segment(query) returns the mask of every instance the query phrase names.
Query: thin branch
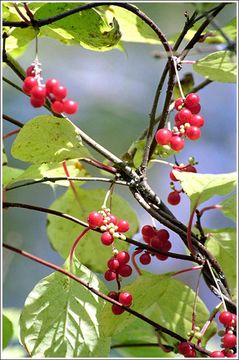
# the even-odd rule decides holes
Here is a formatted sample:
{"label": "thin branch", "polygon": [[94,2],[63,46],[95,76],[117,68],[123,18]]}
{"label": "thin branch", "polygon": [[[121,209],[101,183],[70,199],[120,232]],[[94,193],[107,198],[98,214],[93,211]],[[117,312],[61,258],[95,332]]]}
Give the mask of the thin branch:
{"label": "thin branch", "polygon": [[[45,208],[27,204],[21,203],[17,203],[3,202],[3,208],[23,208],[31,210],[36,211],[47,213],[60,217],[61,217],[78,224],[84,227],[88,227],[88,223],[82,221],[75,217],[61,212],[56,210]],[[170,252],[166,252],[153,248],[153,247],[146,244],[141,243],[135,240],[131,239],[127,237],[125,241],[120,239],[119,240],[127,242],[136,246],[137,247],[156,253],[170,257],[189,261],[194,261],[192,257],[187,255],[179,254]],[[100,233],[102,232],[98,229],[92,229],[92,231],[95,231]]]}
{"label": "thin branch", "polygon": [[30,21],[29,21],[21,11],[16,3],[13,2],[13,5],[19,15],[23,20],[26,24],[31,25]]}
{"label": "thin branch", "polygon": [[20,129],[16,129],[8,133],[3,136],[3,140],[4,140],[18,133],[19,133]]}
{"label": "thin branch", "polygon": [[15,83],[3,76],[3,81],[7,83],[19,91],[25,94],[26,95],[23,91],[21,87],[15,84]]}
{"label": "thin branch", "polygon": [[[90,284],[64,269],[54,264],[43,259],[33,255],[25,251],[19,249],[13,246],[3,243],[3,247],[14,252],[23,256],[33,261],[41,264],[56,271],[61,273],[66,276],[77,282],[101,298],[124,309],[127,312],[131,314],[154,327],[156,329],[176,339],[181,342],[186,340],[181,336],[166,328],[134,310],[128,307],[124,306],[120,303],[101,292],[92,287]],[[199,346],[192,343],[189,343],[193,348],[203,354],[208,355],[211,353],[203,348]]]}
{"label": "thin branch", "polygon": [[107,178],[95,177],[68,177],[61,176],[57,177],[45,177],[39,180],[29,182],[5,188],[6,191],[10,191],[15,189],[27,186],[41,183],[50,182],[54,183],[58,181],[70,180],[73,181],[80,181],[99,182],[105,182],[109,183],[110,181],[111,183],[113,182],[120,185],[127,185],[127,183],[125,181],[115,180]]}
{"label": "thin branch", "polygon": [[2,117],[3,119],[21,128],[25,125],[24,124],[17,120],[5,114],[3,114]]}

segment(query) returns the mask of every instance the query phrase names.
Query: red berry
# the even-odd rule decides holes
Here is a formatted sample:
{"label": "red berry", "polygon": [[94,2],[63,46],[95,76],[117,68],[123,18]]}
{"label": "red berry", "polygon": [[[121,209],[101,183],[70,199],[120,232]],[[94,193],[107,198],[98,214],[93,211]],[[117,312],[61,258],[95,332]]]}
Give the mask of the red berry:
{"label": "red berry", "polygon": [[142,235],[145,236],[143,235],[151,237],[155,235],[156,231],[151,225],[144,225],[141,230]]}
{"label": "red berry", "polygon": [[132,274],[132,270],[131,266],[127,264],[124,264],[120,266],[118,270],[119,275],[124,276],[122,277],[127,277],[131,275]]}
{"label": "red berry", "polygon": [[200,97],[195,93],[191,93],[187,95],[185,101],[184,101],[186,108],[187,106],[190,110],[190,107],[192,107],[200,103]]}
{"label": "red berry", "polygon": [[107,264],[109,269],[112,270],[117,270],[119,268],[120,264],[118,260],[114,258],[113,258],[109,259],[109,260]]}
{"label": "red berry", "polygon": [[171,148],[175,151],[179,151],[183,149],[184,145],[184,141],[180,136],[176,135],[175,135],[171,137],[170,144]]}
{"label": "red berry", "polygon": [[205,121],[204,117],[200,115],[195,114],[191,117],[190,121],[190,125],[192,126],[201,127],[204,125]]}
{"label": "red berry", "polygon": [[128,262],[130,259],[130,254],[129,256],[128,252],[124,251],[120,251],[116,256],[116,259],[120,262],[120,266],[121,265],[128,263]]}
{"label": "red berry", "polygon": [[175,102],[174,106],[177,111],[181,110],[184,105],[184,99],[182,98],[177,98],[179,99],[175,100]]}
{"label": "red berry", "polygon": [[118,293],[114,291],[110,291],[107,296],[113,299],[118,301],[119,295]]}
{"label": "red berry", "polygon": [[196,357],[196,351],[194,349],[190,349],[192,350],[188,351],[189,352],[183,355],[187,358],[191,358]]}
{"label": "red berry", "polygon": [[187,137],[191,140],[196,140],[200,138],[201,136],[201,132],[199,128],[195,126],[191,126],[185,130],[187,131],[185,132]]}
{"label": "red berry", "polygon": [[174,192],[169,193],[168,198],[168,200],[167,198],[169,204],[174,205],[175,205],[179,204],[181,199],[180,194],[176,191],[172,191]]}
{"label": "red berry", "polygon": [[175,127],[176,125],[179,129],[180,125],[182,125],[182,124],[179,118],[179,113],[176,113],[174,120],[175,118]]}
{"label": "red berry", "polygon": [[123,313],[125,310],[119,306],[115,304],[113,304],[112,307],[112,311],[115,315],[119,315]]}
{"label": "red berry", "polygon": [[223,343],[223,344],[225,347],[226,348],[232,348],[236,345],[237,341],[237,339],[235,335],[231,334],[225,334],[222,339]]}
{"label": "red berry", "polygon": [[123,292],[119,294],[119,301],[122,305],[126,306],[130,306],[132,303],[132,301],[133,299],[131,294],[127,292]]}
{"label": "red berry", "polygon": [[108,281],[112,281],[116,279],[116,273],[114,271],[108,270],[107,270],[104,275],[105,279]]}
{"label": "red berry", "polygon": [[114,239],[111,233],[107,231],[105,232],[101,235],[101,240],[102,244],[108,246],[112,244],[114,240]]}
{"label": "red berry", "polygon": [[38,85],[38,83],[37,79],[33,78],[35,77],[28,76],[30,77],[26,77],[23,83],[23,88],[24,92],[28,91],[29,93],[30,91],[34,86]]}
{"label": "red berry", "polygon": [[34,98],[36,97],[31,97],[30,100],[31,105],[36,108],[38,108],[44,105],[45,103],[45,98],[40,99]]}
{"label": "red berry", "polygon": [[34,77],[35,75],[35,73],[34,66],[32,65],[28,67],[26,71],[27,78],[28,77]]}
{"label": "red berry", "polygon": [[75,114],[77,112],[78,108],[78,106],[76,102],[70,99],[66,99],[68,100],[65,100],[63,104],[64,104],[64,112],[68,114]]}
{"label": "red berry", "polygon": [[163,251],[167,252],[171,249],[172,245],[170,241],[166,241],[163,245],[162,247],[162,251]]}
{"label": "red berry", "polygon": [[123,233],[128,231],[129,229],[129,223],[125,220],[119,220],[118,224],[117,222],[118,230],[119,232]]}
{"label": "red berry", "polygon": [[103,225],[103,217],[99,212],[95,211],[94,211],[90,213],[87,220],[89,224],[89,225],[91,228],[95,228],[99,227]]}
{"label": "red berry", "polygon": [[232,314],[232,319],[228,326],[232,327],[236,327],[237,323],[237,316],[234,314]]}
{"label": "red berry", "polygon": [[233,352],[223,350],[223,352],[225,356],[225,357],[230,358],[237,358],[237,354],[231,353]]}
{"label": "red berry", "polygon": [[185,109],[180,110],[178,114],[178,119],[179,119],[181,124],[190,123],[190,118],[191,120],[192,115],[191,111],[189,109],[183,108]]}
{"label": "red berry", "polygon": [[117,224],[118,220],[116,216],[112,214],[110,214],[109,217],[110,218],[109,223],[113,223],[115,226]]}
{"label": "red berry", "polygon": [[190,110],[192,114],[198,114],[201,110],[201,105],[199,104],[195,104],[195,105],[190,107]]}
{"label": "red berry", "polygon": [[147,253],[142,254],[139,259],[140,263],[144,265],[148,265],[151,261],[151,257],[149,253],[145,252]]}
{"label": "red berry", "polygon": [[232,314],[228,311],[222,311],[219,316],[219,320],[225,327],[229,326],[229,325],[233,318]]}
{"label": "red berry", "polygon": [[224,358],[225,356],[223,352],[219,351],[214,351],[210,353],[210,357],[213,358]]}
{"label": "red berry", "polygon": [[31,93],[32,97],[36,98],[37,99],[41,99],[45,98],[46,94],[46,90],[44,86],[35,85],[31,90]]}
{"label": "red berry", "polygon": [[51,104],[51,108],[53,112],[58,113],[59,113],[59,114],[63,112],[63,103],[59,101],[55,100],[57,101],[55,101]]}
{"label": "red berry", "polygon": [[178,344],[178,352],[184,355],[185,354],[189,352],[192,348],[187,342],[182,342]]}
{"label": "red berry", "polygon": [[57,101],[58,100],[63,100],[67,95],[67,89],[63,86],[58,84],[54,86],[53,85],[52,91],[51,91],[55,97]]}
{"label": "red berry", "polygon": [[156,249],[161,249],[163,245],[163,241],[157,236],[156,236],[152,238],[151,241],[150,245]]}
{"label": "red berry", "polygon": [[155,138],[158,144],[162,145],[166,145],[169,144],[170,140],[172,136],[172,132],[169,130],[165,128],[161,129],[159,129],[156,133]]}
{"label": "red berry", "polygon": [[46,86],[46,88],[47,94],[52,93],[52,91],[55,86],[59,86],[60,85],[59,81],[53,78],[49,79],[48,79],[45,86]]}
{"label": "red berry", "polygon": [[157,231],[157,235],[162,241],[166,241],[168,240],[170,235],[169,236],[169,232],[165,229],[161,229]]}
{"label": "red berry", "polygon": [[168,259],[168,256],[160,254],[156,254],[156,258],[159,260],[163,261]]}
{"label": "red berry", "polygon": [[197,173],[197,169],[192,165],[190,164],[185,167],[184,168],[182,171],[186,172],[190,172]]}
{"label": "red berry", "polygon": [[[172,169],[169,174],[170,179],[173,181],[178,181],[173,173]],[[173,167],[173,171],[174,170],[180,171],[179,167]]]}

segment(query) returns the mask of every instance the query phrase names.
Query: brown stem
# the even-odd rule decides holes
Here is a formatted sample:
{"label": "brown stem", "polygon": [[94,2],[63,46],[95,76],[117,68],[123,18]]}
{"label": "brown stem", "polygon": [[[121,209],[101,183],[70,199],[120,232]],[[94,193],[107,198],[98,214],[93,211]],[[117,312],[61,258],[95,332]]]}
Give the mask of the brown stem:
{"label": "brown stem", "polygon": [[80,239],[84,237],[83,236],[91,229],[89,226],[87,228],[83,230],[79,236],[78,235],[74,242],[70,251],[69,258],[70,268],[70,272],[72,272],[72,262],[74,253],[78,243],[79,243]]}
{"label": "brown stem", "polygon": [[[14,252],[43,265],[63,274],[68,277],[77,282],[101,298],[111,303],[119,306],[129,313],[154,327],[155,329],[159,330],[168,335],[176,339],[181,342],[183,341],[187,341],[186,339],[174,332],[164,327],[136,311],[128,307],[122,305],[122,304],[99,291],[94,288],[89,284],[83,280],[73,274],[62,268],[54,264],[43,259],[33,255],[25,251],[19,249],[13,246],[3,243],[3,247]],[[211,353],[205,349],[194,344],[190,343],[193,348],[203,354],[208,355]]]}
{"label": "brown stem", "polygon": [[19,133],[20,129],[16,129],[8,133],[3,136],[3,140],[4,140],[18,133]]}
{"label": "brown stem", "polygon": [[142,273],[136,262],[135,257],[135,256],[143,251],[142,249],[138,249],[134,251],[132,255],[132,262],[136,271],[138,274],[139,275],[140,275],[141,277]]}

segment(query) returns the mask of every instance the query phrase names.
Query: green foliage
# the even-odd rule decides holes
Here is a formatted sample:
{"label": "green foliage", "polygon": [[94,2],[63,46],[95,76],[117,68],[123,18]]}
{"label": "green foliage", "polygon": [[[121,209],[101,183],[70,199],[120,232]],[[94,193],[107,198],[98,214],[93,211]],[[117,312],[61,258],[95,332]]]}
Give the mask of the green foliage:
{"label": "green foliage", "polygon": [[228,51],[218,51],[207,56],[199,60],[193,65],[193,69],[198,73],[210,79],[215,81],[232,83],[236,82],[237,76],[237,68],[235,56],[232,52]]}
{"label": "green foliage", "polygon": [[27,162],[35,163],[39,164],[47,162],[59,162],[65,160],[72,159],[89,155],[88,150],[83,146],[78,128],[68,119],[46,115],[42,115],[32,119],[25,124],[18,134],[12,146],[11,153],[17,159]]}
{"label": "green foliage", "polygon": [[13,335],[13,325],[11,321],[10,321],[8,317],[3,314],[2,317],[2,345],[4,349],[7,346],[11,339]]}
{"label": "green foliage", "polygon": [[175,176],[180,182],[182,187],[185,192],[190,198],[192,207],[196,204],[198,205],[213,197],[215,195],[219,195],[223,196],[229,194],[235,189],[237,178],[236,172],[225,174],[204,174],[181,172],[173,170]]}
{"label": "green foliage", "polygon": [[[104,14],[96,9],[90,9],[72,15],[48,25],[41,27],[39,36],[44,36],[51,37],[62,42],[67,45],[80,45],[91,50],[102,51],[106,51],[110,50],[116,46],[120,39],[121,35],[118,23],[114,18],[111,22],[108,22]],[[60,14],[71,9],[78,7],[84,3],[74,3],[66,2],[64,3],[47,3],[42,6],[36,11],[35,16],[38,20],[43,19]]]}
{"label": "green foliage", "polygon": [[5,187],[11,183],[15,181],[15,179],[22,175],[23,172],[25,172],[21,169],[11,167],[7,166],[4,166],[3,169],[3,186]]}
{"label": "green foliage", "polygon": [[[40,165],[36,164],[30,166],[24,171],[16,178],[11,182],[11,184],[17,182],[28,180],[40,180],[44,178],[65,177],[66,175],[62,163],[44,163]],[[85,177],[89,175],[88,173],[81,163],[77,159],[74,159],[66,161],[66,165],[69,173],[71,177]],[[69,186],[69,180],[59,180],[54,183],[62,186]],[[43,182],[46,184],[52,184],[52,182]],[[81,184],[84,182],[82,181],[79,183]]]}
{"label": "green foliage", "polygon": [[[104,307],[105,303],[103,300],[75,281],[58,272],[55,272],[41,280],[34,288],[28,296],[25,303],[20,319],[20,339],[32,357],[65,357],[69,358],[76,357],[103,357],[109,355],[110,339],[102,336],[101,329],[98,319],[100,314]],[[105,287],[91,271],[74,259],[73,266],[73,272],[77,276],[88,283],[97,290],[104,292],[107,291]],[[69,265],[67,261],[64,268],[68,269]]]}
{"label": "green foliage", "polygon": [[223,206],[222,210],[221,210],[225,216],[231,219],[235,222],[236,222],[237,218],[237,203],[236,194],[233,194],[233,195],[221,202],[220,205]]}
{"label": "green foliage", "polygon": [[[52,203],[51,208],[76,217],[86,222],[88,216],[91,211],[100,210],[105,196],[105,190],[101,189],[93,189],[95,190],[77,188],[78,202],[71,188]],[[112,255],[112,250],[111,246],[105,246],[101,243],[100,234],[92,230],[85,235],[79,242],[76,251],[77,258],[88,267],[94,271],[98,272],[102,272],[106,271],[106,265],[108,260]],[[53,247],[63,258],[67,257],[75,239],[80,234],[83,229],[83,227],[77,224],[49,214],[48,219],[48,227],[47,229],[50,242]],[[115,193],[112,198],[112,213],[116,215],[119,219],[127,219],[130,225],[130,230],[126,233],[130,237],[138,230],[138,223],[136,215],[127,202]],[[128,243],[119,240],[115,240],[115,247],[120,250],[128,248]]]}
{"label": "green foliage", "polygon": [[229,283],[229,286],[233,291],[236,287],[236,255],[237,251],[236,246],[236,229],[230,228],[225,228],[221,229],[204,229],[205,232],[210,234],[210,235],[206,243],[206,246],[209,250],[215,257],[221,266],[224,272]]}

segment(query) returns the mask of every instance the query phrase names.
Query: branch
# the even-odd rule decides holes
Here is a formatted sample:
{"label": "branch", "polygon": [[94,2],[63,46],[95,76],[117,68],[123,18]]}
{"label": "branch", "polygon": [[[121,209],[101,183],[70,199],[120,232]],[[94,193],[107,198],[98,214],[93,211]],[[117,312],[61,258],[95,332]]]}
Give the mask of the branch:
{"label": "branch", "polygon": [[24,124],[17,120],[5,114],[2,115],[2,116],[4,120],[5,120],[21,128],[22,126],[23,128]]}
{"label": "branch", "polygon": [[[13,246],[3,243],[3,247],[14,252],[43,265],[56,271],[61,273],[66,276],[77,282],[84,287],[101,298],[111,303],[119,306],[129,313],[154,327],[156,329],[176,339],[181,342],[186,341],[183,337],[164,327],[143,315],[132,309],[123,305],[117,301],[109,297],[108,296],[92,287],[88,282],[86,282],[73,274],[62,268],[54,264],[43,259],[33,255],[25,251],[19,249]],[[190,345],[196,350],[203,354],[208,355],[211,353],[203,348],[199,346],[189,342]]]}

